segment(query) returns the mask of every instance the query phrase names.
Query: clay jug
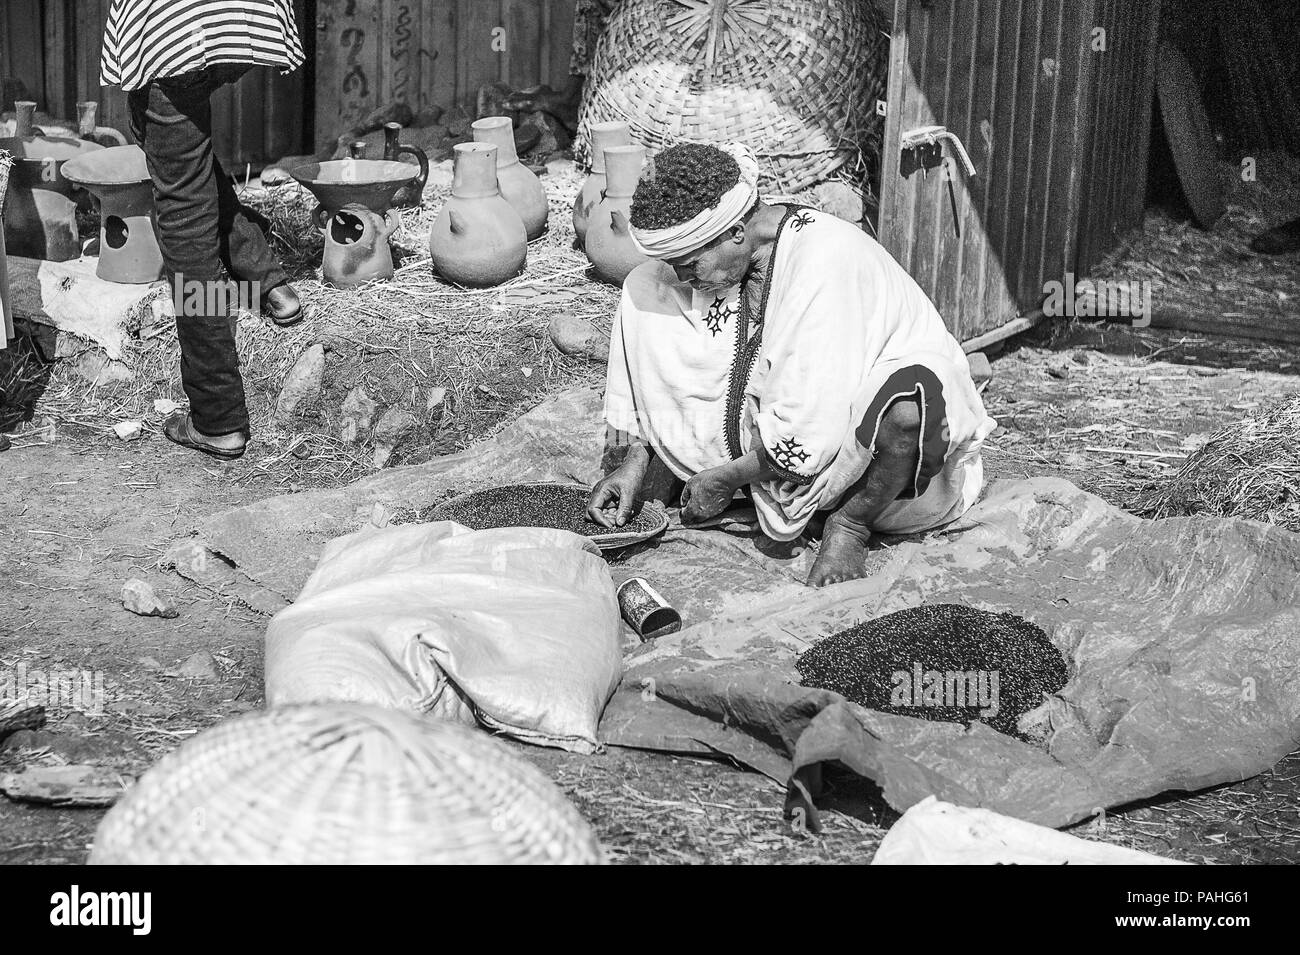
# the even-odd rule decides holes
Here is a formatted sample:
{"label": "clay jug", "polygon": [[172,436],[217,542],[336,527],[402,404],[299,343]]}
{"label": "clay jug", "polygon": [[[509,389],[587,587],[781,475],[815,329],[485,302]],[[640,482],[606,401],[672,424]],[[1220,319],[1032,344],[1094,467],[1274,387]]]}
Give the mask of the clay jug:
{"label": "clay jug", "polygon": [[497,179],[497,146],[489,143],[474,142],[455,145],[452,194],[443,207],[430,231],[429,248],[436,270],[448,280],[465,286],[482,287],[499,284],[519,274],[525,266],[527,253],[527,233],[520,215],[501,195]]}
{"label": "clay jug", "polygon": [[624,122],[605,122],[593,124],[591,128],[591,152],[592,158],[589,176],[575,199],[573,210],[573,224],[579,247],[585,244],[590,211],[599,200],[606,184],[606,169],[604,151],[609,147],[631,145],[632,141],[629,125]]}
{"label": "clay jug", "polygon": [[392,205],[396,208],[418,207],[429,175],[429,162],[426,152],[418,146],[400,144],[402,127],[397,121],[384,124],[385,139],[384,159],[390,161],[402,161],[401,156],[409,155],[416,159],[420,172],[416,179],[401,188],[395,196]]}
{"label": "clay jug", "polygon": [[599,201],[590,212],[585,252],[600,278],[620,286],[630,271],[649,259],[637,249],[632,240],[629,219],[632,200],[645,160],[645,147],[638,145],[608,147],[604,152],[606,167],[606,186]]}
{"label": "clay jug", "polygon": [[[62,174],[62,166],[67,160],[104,148],[97,143],[68,134],[49,135],[33,124],[36,103],[29,101],[15,103],[15,136],[0,141],[0,148],[8,150],[15,158],[4,215],[4,226],[9,254],[58,261],[78,258],[81,250],[76,221],[77,199],[75,188]],[[83,116],[82,129],[94,133],[92,104],[81,104]]]}
{"label": "clay jug", "polygon": [[477,120],[472,125],[474,141],[496,145],[498,150],[497,178],[501,195],[517,211],[524,223],[528,240],[536,239],[546,232],[549,206],[545,191],[537,175],[521,164],[517,156],[512,122],[509,117],[495,116]]}

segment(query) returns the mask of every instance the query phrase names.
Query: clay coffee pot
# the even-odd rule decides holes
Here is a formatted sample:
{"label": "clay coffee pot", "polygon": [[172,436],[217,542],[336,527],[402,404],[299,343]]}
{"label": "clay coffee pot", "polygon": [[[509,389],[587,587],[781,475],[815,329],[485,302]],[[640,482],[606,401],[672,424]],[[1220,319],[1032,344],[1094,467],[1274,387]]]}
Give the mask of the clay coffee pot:
{"label": "clay coffee pot", "polygon": [[[4,214],[4,229],[9,254],[54,261],[64,261],[79,258],[81,249],[76,219],[78,193],[75,186],[61,174],[65,161],[105,148],[99,144],[57,128],[48,132],[34,125],[35,101],[15,102],[15,136],[0,140],[0,146],[15,157]],[[115,130],[94,126],[95,102],[79,103],[80,116],[79,131],[82,136],[100,135],[125,145],[125,137]]]}
{"label": "clay coffee pot", "polygon": [[498,147],[493,143],[473,142],[455,145],[452,194],[442,208],[430,232],[429,247],[435,269],[447,280],[464,286],[483,287],[499,284],[519,274],[527,262],[527,233],[520,214],[502,197],[498,184]]}
{"label": "clay coffee pot", "polygon": [[637,249],[631,237],[629,220],[632,201],[645,161],[645,147],[638,145],[625,145],[605,148],[606,184],[599,201],[590,211],[585,248],[587,256],[600,278],[620,286],[633,268],[650,259]]}
{"label": "clay coffee pot", "polygon": [[419,169],[419,174],[415,179],[400,188],[395,196],[392,203],[395,208],[405,208],[418,207],[429,175],[429,160],[424,150],[416,146],[400,144],[402,125],[396,122],[389,122],[384,125],[385,146],[384,151],[384,159],[388,161],[401,161],[403,156],[409,155],[416,159]]}
{"label": "clay coffee pot", "polygon": [[579,247],[585,244],[590,211],[599,200],[606,183],[606,168],[604,154],[606,147],[632,145],[630,127],[625,121],[595,123],[591,128],[591,165],[589,175],[575,199],[573,210],[573,224]]}
{"label": "clay coffee pot", "polygon": [[549,203],[539,177],[520,162],[516,150],[513,125],[509,117],[495,116],[477,120],[471,125],[475,142],[490,143],[497,146],[497,171],[498,185],[502,196],[519,214],[524,223],[528,240],[536,239],[545,233],[549,214]]}

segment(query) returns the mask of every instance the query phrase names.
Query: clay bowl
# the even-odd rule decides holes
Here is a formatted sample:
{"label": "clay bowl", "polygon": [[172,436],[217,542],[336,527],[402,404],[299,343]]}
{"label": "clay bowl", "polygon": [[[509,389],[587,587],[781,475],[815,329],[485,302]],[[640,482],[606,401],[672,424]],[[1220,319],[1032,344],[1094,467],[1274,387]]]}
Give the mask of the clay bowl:
{"label": "clay bowl", "polygon": [[143,150],[133,144],[99,149],[83,153],[63,164],[62,173],[66,179],[84,187],[102,199],[111,194],[141,188],[142,184],[151,183]]}
{"label": "clay bowl", "polygon": [[331,212],[336,212],[351,203],[359,204],[380,215],[389,209],[396,192],[419,175],[419,168],[406,162],[386,160],[342,159],[302,165],[291,170],[291,175],[314,195],[322,206]]}

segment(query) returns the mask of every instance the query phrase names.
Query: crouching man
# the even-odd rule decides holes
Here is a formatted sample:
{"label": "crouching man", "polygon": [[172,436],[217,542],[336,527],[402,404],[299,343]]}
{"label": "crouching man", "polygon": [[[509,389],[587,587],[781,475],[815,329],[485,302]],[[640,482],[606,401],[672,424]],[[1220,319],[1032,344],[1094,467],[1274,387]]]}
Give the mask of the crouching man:
{"label": "crouching man", "polygon": [[781,541],[797,538],[818,511],[830,512],[808,584],[821,586],[861,577],[872,533],[914,533],[952,522],[974,503],[982,487],[981,444],[996,424],[986,413],[974,386],[965,355],[922,290],[887,252],[859,228],[828,214],[758,200],[758,162],[744,146],[682,144],[657,155],[654,176],[638,185],[631,212],[632,233],[641,251],[654,258],[627,277],[613,330],[604,411],[611,433],[631,447],[622,464],[594,487],[588,514],[604,527],[627,521],[655,456],[682,481],[682,521],[690,525],[716,516],[747,488],[765,535]]}

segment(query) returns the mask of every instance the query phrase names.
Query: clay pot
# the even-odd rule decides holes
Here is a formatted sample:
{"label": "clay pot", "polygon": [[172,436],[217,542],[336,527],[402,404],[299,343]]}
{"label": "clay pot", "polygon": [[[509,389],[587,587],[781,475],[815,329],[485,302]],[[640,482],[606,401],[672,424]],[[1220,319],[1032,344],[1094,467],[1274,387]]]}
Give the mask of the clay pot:
{"label": "clay pot", "polygon": [[384,159],[390,161],[401,161],[402,156],[409,155],[415,158],[419,167],[419,175],[410,183],[399,189],[393,200],[393,206],[397,208],[419,207],[429,173],[429,162],[426,152],[418,146],[400,144],[402,127],[399,123],[389,122],[384,125],[385,144]]}
{"label": "clay pot", "polygon": [[517,155],[512,122],[508,117],[494,116],[477,120],[471,125],[475,142],[497,145],[497,179],[501,195],[518,213],[524,223],[528,240],[536,239],[546,232],[549,206],[545,191],[537,175],[520,163]]}
{"label": "clay pot", "polygon": [[490,143],[474,142],[455,145],[452,194],[441,210],[430,232],[429,246],[434,265],[442,276],[457,284],[474,287],[497,285],[519,274],[525,266],[527,253],[527,233],[520,215],[500,194],[497,177],[498,146]]}
{"label": "clay pot", "polygon": [[[36,103],[27,101],[15,103],[15,136],[0,140],[0,147],[15,156],[4,213],[4,226],[9,254],[56,261],[65,261],[78,258],[81,251],[76,221],[77,195],[75,188],[62,174],[63,164],[70,159],[104,149],[98,143],[79,138],[61,129],[47,133],[33,124]],[[116,131],[94,127],[94,103],[82,103],[80,128],[88,134],[110,134],[122,138]]]}
{"label": "clay pot", "polygon": [[631,237],[629,219],[632,200],[645,160],[645,147],[638,145],[608,147],[604,152],[606,167],[606,185],[600,200],[590,212],[585,249],[588,259],[602,279],[620,286],[630,271],[649,259],[635,247]]}
{"label": "clay pot", "polygon": [[632,141],[629,125],[623,121],[595,123],[591,129],[591,145],[592,161],[589,175],[575,199],[573,210],[573,224],[579,247],[585,244],[589,217],[591,210],[599,200],[606,184],[606,169],[604,151],[609,147],[631,145]]}

